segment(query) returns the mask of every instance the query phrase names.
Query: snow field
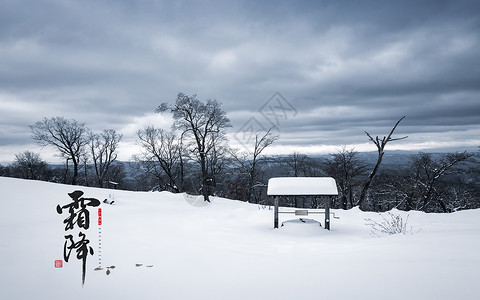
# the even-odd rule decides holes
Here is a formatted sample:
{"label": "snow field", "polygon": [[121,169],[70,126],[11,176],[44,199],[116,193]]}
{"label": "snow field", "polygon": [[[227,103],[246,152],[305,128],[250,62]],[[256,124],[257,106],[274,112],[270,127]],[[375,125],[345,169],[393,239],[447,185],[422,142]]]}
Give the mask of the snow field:
{"label": "snow field", "polygon": [[[273,230],[273,210],[263,209],[257,205],[213,197],[212,203],[202,207],[191,205],[192,199],[182,194],[117,191],[6,178],[0,178],[2,216],[0,220],[0,299],[272,299],[313,298],[330,299],[477,299],[480,295],[478,284],[480,261],[480,210],[463,211],[451,214],[427,214],[419,212],[409,212],[408,224],[413,227],[415,234],[373,237],[365,223],[366,218],[381,220],[379,214],[362,212],[357,209],[347,211],[333,210],[341,219],[332,219],[331,231],[324,230],[314,222],[301,223],[292,215],[280,214],[280,223],[285,222],[285,226]],[[97,208],[90,208],[91,228],[85,231],[96,253],[87,259],[87,272],[85,286],[81,286],[81,262],[72,254],[70,261],[61,268],[54,268],[54,261],[63,258],[64,228],[63,220],[68,216],[56,214],[55,205],[71,202],[67,194],[77,189],[82,190],[85,197],[93,197],[102,201],[111,195],[115,197],[115,205],[102,204],[102,267],[116,265],[108,277],[104,271],[93,271],[99,262],[98,241]],[[315,215],[315,219],[323,223],[323,215]],[[392,213],[407,216],[407,212],[393,211]]]}

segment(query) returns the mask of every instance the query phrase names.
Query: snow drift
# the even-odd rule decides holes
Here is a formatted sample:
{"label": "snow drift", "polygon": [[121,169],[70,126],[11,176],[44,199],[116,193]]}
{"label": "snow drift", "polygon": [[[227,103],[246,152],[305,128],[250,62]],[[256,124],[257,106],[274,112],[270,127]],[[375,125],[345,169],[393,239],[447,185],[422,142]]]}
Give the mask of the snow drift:
{"label": "snow drift", "polygon": [[[477,299],[480,295],[480,288],[478,284],[480,260],[480,210],[462,211],[450,214],[409,213],[408,226],[422,230],[414,234],[373,237],[364,219],[381,220],[382,216],[353,209],[349,211],[333,210],[340,219],[332,219],[331,231],[323,230],[315,220],[299,221],[298,217],[282,215],[283,227],[273,230],[273,211],[261,206],[214,197],[208,206],[191,196],[161,192],[131,192],[82,187],[6,178],[0,178],[2,216],[0,220],[0,299],[291,299],[295,298],[316,299]],[[95,209],[91,209],[91,228],[86,231],[95,254],[88,256],[85,286],[81,285],[81,262],[74,257],[61,268],[55,268],[54,261],[63,259],[65,216],[56,213],[56,205],[71,201],[67,194],[81,189],[86,197],[115,200],[113,205],[102,203],[101,260],[99,256],[99,240]],[[103,267],[115,266],[107,276],[106,269],[95,271],[100,262]],[[406,217],[406,212],[395,211],[392,213]]]}

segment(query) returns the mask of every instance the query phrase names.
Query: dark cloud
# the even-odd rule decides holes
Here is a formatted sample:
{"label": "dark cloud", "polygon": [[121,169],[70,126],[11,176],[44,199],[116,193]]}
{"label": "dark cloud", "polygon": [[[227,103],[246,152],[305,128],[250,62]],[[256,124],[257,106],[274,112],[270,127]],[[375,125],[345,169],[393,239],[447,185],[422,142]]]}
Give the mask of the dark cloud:
{"label": "dark cloud", "polygon": [[216,98],[222,102],[233,123],[232,133],[239,129],[251,116],[260,117],[258,110],[277,90],[298,110],[298,116],[282,123],[278,144],[286,146],[281,150],[303,146],[359,144],[365,142],[364,130],[385,134],[401,116],[407,116],[399,130],[410,135],[408,143],[418,145],[440,138],[445,143],[469,146],[478,142],[480,101],[480,1],[241,1],[234,3],[227,1],[19,1],[7,0],[0,3],[0,110],[1,145],[29,143],[28,126],[45,117],[59,115],[85,122],[94,130],[110,128],[134,134],[135,128],[153,120],[153,111],[160,102],[173,101],[178,92],[197,93],[201,99]]}

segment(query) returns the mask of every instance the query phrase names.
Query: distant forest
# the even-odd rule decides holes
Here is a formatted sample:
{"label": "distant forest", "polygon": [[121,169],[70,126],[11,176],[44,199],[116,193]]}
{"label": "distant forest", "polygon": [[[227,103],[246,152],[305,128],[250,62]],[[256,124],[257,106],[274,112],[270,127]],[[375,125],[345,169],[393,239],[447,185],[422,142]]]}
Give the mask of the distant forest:
{"label": "distant forest", "polygon": [[[388,152],[387,144],[407,137],[394,137],[394,131],[404,118],[400,118],[389,133],[382,138],[372,136],[366,131],[367,138],[376,145],[378,152],[362,153],[344,147],[329,155],[312,157],[296,152],[282,156],[266,156],[263,151],[279,138],[273,129],[244,133],[248,138],[241,149],[231,149],[226,138],[226,128],[230,127],[230,122],[217,100],[200,101],[196,97],[179,93],[174,105],[161,104],[155,112],[173,114],[174,122],[171,131],[151,126],[138,130],[137,137],[140,151],[128,162],[117,161],[118,146],[123,136],[110,128],[96,134],[88,129],[84,123],[59,117],[45,118],[31,126],[32,138],[42,146],[55,147],[65,160],[64,165],[48,165],[39,155],[28,150],[15,155],[15,161],[8,165],[0,165],[0,176],[37,180],[76,185],[139,191],[169,191],[203,196],[204,201],[210,201],[210,195],[258,204],[260,208],[267,208],[273,204],[273,199],[266,195],[268,179],[281,176],[304,177],[330,176],[336,179],[339,195],[332,203],[331,208],[348,209],[358,206],[361,210],[382,212],[392,209],[447,213],[467,209],[480,208],[480,152],[432,153],[401,154]],[[318,197],[282,197],[279,205],[302,208],[322,208],[324,201]]]}
{"label": "distant forest", "polygon": [[[371,185],[364,210],[381,212],[396,208],[402,210],[416,210],[428,212],[450,212],[467,209],[480,208],[480,153],[469,154],[469,159],[451,165],[453,159],[458,153],[421,153],[414,154],[394,154],[386,155],[384,162]],[[220,172],[211,177],[211,195],[255,203],[261,206],[273,206],[273,199],[266,194],[268,178],[283,176],[330,176],[336,179],[339,195],[332,204],[332,208],[349,209],[356,206],[364,183],[374,163],[376,153],[361,153],[353,151],[339,151],[338,153],[317,157],[311,157],[297,152],[287,156],[263,156],[258,162],[251,196],[249,199],[249,172],[232,158],[227,158]],[[166,175],[156,174],[144,167],[144,163],[135,161],[127,162],[115,161],[106,175],[103,187],[114,189],[138,191],[161,191],[184,192],[195,195],[201,195],[201,172],[195,163],[187,162],[184,167],[183,188],[172,189],[167,183]],[[65,165],[48,165],[37,155],[27,151],[17,155],[16,161],[9,165],[0,165],[0,176],[37,180],[70,184],[74,172]],[[308,197],[285,197],[280,199],[282,206],[310,208],[322,208],[323,202],[320,198]],[[99,187],[94,165],[86,163],[81,166],[77,185]]]}

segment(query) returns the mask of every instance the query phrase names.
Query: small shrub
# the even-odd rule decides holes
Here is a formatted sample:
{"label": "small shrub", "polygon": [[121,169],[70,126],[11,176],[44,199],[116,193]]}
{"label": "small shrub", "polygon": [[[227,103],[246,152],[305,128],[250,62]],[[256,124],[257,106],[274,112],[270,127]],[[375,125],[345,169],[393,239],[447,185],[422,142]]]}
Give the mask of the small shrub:
{"label": "small shrub", "polygon": [[405,234],[403,235],[418,233],[421,229],[415,232],[414,231],[412,226],[409,227],[407,226],[409,215],[404,219],[400,215],[396,215],[390,212],[387,212],[389,217],[385,217],[385,215],[379,214],[382,218],[380,222],[373,220],[369,218],[365,219],[366,223],[366,226],[370,226],[371,230],[370,234],[379,237],[382,235]]}

